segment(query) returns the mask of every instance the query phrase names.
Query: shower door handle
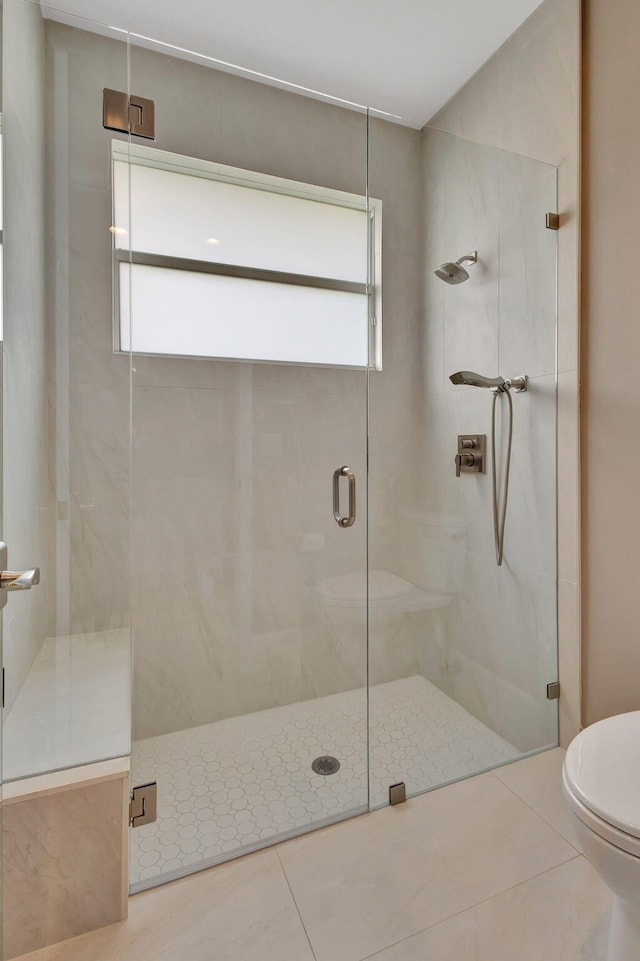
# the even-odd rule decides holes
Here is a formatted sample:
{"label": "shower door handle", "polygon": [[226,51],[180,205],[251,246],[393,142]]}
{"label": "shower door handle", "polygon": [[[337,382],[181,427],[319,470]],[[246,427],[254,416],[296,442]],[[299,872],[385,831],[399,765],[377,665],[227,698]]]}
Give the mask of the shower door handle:
{"label": "shower door handle", "polygon": [[[333,511],[334,517],[339,526],[343,528],[351,527],[355,523],[356,517],[356,479],[353,471],[348,466],[344,465],[333,472]],[[348,516],[343,516],[340,511],[340,477],[348,477]]]}
{"label": "shower door handle", "polygon": [[29,590],[40,583],[40,572],[39,568],[35,568],[25,571],[16,572],[7,570],[8,560],[8,552],[7,545],[2,541],[0,541],[0,609],[4,608],[7,602],[8,592]]}
{"label": "shower door handle", "polygon": [[8,591],[29,590],[40,583],[40,569],[36,568],[22,572],[18,572],[4,571],[0,572],[0,589]]}

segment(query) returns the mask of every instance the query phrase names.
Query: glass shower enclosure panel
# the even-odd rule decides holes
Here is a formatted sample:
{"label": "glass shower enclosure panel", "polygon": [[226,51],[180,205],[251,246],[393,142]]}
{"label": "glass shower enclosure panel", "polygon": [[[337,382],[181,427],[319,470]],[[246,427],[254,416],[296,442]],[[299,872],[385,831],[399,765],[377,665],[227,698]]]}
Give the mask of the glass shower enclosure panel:
{"label": "glass shower enclosure panel", "polygon": [[115,252],[114,344],[133,356],[132,572],[134,643],[132,786],[157,782],[157,822],[131,829],[131,889],[141,889],[367,809],[366,467],[370,224],[366,193],[367,116],[218,71],[210,61],[151,44],[131,46],[131,91],[155,101],[156,141],[135,140],[129,152],[113,144],[114,218],[130,216],[130,233]]}
{"label": "glass shower enclosure panel", "polygon": [[102,92],[105,87],[127,88],[127,44],[120,32],[68,15],[64,23],[46,18],[38,3],[12,0],[3,7],[5,32],[3,137],[5,170],[4,303],[3,533],[12,570],[40,569],[30,591],[10,595],[4,614],[6,690],[3,775],[19,793],[21,779],[130,753],[130,638],[128,510],[130,433],[129,358],[113,354],[111,326],[112,281],[111,140],[128,140],[128,135],[108,132],[102,126]]}
{"label": "glass shower enclosure panel", "polygon": [[[111,142],[128,136],[103,130],[102,88],[127,89],[127,43],[122,33],[80,18],[49,19],[39,3],[9,0],[3,4],[3,170],[5,182],[2,243],[3,279],[2,540],[8,545],[1,569],[23,574],[14,590],[2,591],[4,694],[2,753],[5,840],[4,885],[4,945],[9,957],[32,952],[43,929],[33,922],[31,898],[25,897],[25,877],[49,876],[52,860],[63,875],[56,852],[69,847],[60,819],[49,815],[49,794],[39,781],[40,815],[32,818],[33,777],[56,771],[54,792],[64,788],[71,812],[64,822],[74,831],[74,791],[92,763],[117,758],[109,768],[125,773],[130,745],[129,464],[130,442],[130,361],[126,355],[114,356],[112,341],[112,263]],[[55,896],[47,895],[50,916],[56,916]],[[69,894],[63,884],[56,896]]]}
{"label": "glass shower enclosure panel", "polygon": [[[372,807],[388,803],[388,784],[404,782],[408,797],[557,744],[557,701],[547,699],[547,685],[557,681],[556,475],[556,232],[546,227],[546,213],[557,211],[557,170],[553,166],[427,127],[421,132],[388,130],[386,125],[373,123],[370,132],[370,191],[385,204],[385,234],[392,252],[385,260],[385,289],[389,297],[393,274],[403,276],[403,287],[394,288],[396,324],[385,332],[385,368],[370,375],[370,759]],[[490,378],[528,376],[527,392],[511,391],[514,421],[503,564],[496,563],[492,497],[491,391],[451,383],[450,374],[472,370]],[[508,398],[497,397],[496,451],[498,497],[504,497],[508,433]],[[455,456],[474,438],[486,448],[480,471],[456,473]],[[478,262],[467,264],[468,279],[455,286],[435,275],[436,267],[476,252]],[[395,152],[405,158],[404,176],[385,186],[386,170]]]}

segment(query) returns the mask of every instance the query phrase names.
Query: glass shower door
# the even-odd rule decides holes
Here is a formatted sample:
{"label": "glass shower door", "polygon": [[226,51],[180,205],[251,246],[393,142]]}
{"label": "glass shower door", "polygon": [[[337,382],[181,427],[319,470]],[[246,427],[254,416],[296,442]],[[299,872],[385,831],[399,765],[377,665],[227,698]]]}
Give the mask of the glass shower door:
{"label": "glass shower door", "polygon": [[114,150],[114,211],[130,214],[130,236],[116,253],[116,347],[133,353],[133,463],[132,512],[134,659],[132,785],[157,782],[157,821],[131,831],[131,888],[135,891],[367,809],[366,453],[369,320],[367,276],[370,232],[366,193],[366,116],[217,71],[206,59],[188,61],[155,46],[131,48],[131,90],[155,101],[156,141],[135,140],[130,155]]}

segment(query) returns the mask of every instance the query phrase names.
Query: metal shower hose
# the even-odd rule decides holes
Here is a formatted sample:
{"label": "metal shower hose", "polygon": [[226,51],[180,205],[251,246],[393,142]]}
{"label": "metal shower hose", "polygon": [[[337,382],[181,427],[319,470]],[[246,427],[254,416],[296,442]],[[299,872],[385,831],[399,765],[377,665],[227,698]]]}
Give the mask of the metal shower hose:
{"label": "metal shower hose", "polygon": [[[502,565],[504,549],[504,541],[509,484],[512,443],[513,427],[513,406],[510,389],[508,388],[504,390],[494,389],[492,404],[492,480],[494,531],[496,558],[498,566]],[[509,421],[502,502],[499,509],[498,498],[496,442],[496,424],[497,402],[498,395],[507,397],[509,409]]]}

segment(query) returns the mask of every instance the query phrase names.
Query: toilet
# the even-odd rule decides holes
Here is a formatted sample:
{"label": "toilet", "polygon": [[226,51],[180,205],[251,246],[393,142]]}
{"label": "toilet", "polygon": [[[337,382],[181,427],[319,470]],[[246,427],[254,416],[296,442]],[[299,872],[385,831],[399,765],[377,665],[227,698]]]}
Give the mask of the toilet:
{"label": "toilet", "polygon": [[640,961],[640,710],[608,718],[585,729],[571,743],[566,754],[563,770],[563,790],[577,836],[588,860],[614,895],[607,961]]}

